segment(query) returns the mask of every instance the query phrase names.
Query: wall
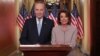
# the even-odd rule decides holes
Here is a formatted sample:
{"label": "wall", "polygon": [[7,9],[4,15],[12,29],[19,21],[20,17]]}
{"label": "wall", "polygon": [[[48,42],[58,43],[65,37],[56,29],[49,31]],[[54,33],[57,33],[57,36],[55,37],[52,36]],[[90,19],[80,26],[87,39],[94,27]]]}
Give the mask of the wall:
{"label": "wall", "polygon": [[15,0],[0,0],[0,56],[8,56],[9,54],[17,49],[15,42],[16,42],[15,39],[16,38],[15,34],[16,30],[15,32],[16,22],[16,11]]}

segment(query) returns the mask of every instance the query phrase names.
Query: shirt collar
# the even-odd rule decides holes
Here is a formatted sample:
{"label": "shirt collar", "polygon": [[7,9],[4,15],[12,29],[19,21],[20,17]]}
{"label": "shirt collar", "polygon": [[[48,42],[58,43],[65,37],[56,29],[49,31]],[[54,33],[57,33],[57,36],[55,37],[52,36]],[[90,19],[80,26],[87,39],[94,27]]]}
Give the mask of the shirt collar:
{"label": "shirt collar", "polygon": [[43,20],[43,18],[39,19],[36,17],[36,21],[38,25],[40,19],[40,24],[42,24]]}

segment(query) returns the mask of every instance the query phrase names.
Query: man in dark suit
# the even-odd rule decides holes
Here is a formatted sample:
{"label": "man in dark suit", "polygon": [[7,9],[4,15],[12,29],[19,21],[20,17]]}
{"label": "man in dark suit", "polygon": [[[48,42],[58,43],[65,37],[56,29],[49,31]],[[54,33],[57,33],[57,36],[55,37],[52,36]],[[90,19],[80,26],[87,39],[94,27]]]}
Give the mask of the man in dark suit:
{"label": "man in dark suit", "polygon": [[34,5],[34,9],[35,17],[33,17],[30,19],[26,20],[24,26],[23,25],[23,30],[21,34],[20,41],[21,44],[50,44],[51,40],[51,32],[54,25],[53,21],[45,17],[44,18],[45,7],[45,3],[41,1],[37,1]]}

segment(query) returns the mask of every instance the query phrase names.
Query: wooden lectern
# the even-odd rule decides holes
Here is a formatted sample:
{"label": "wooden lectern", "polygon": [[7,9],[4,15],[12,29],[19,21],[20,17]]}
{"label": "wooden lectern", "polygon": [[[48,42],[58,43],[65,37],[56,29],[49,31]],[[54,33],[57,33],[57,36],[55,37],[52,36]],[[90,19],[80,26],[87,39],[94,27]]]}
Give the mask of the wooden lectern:
{"label": "wooden lectern", "polygon": [[62,45],[20,45],[20,48],[19,48],[24,54],[24,56],[66,56],[69,52],[71,49],[70,47]]}

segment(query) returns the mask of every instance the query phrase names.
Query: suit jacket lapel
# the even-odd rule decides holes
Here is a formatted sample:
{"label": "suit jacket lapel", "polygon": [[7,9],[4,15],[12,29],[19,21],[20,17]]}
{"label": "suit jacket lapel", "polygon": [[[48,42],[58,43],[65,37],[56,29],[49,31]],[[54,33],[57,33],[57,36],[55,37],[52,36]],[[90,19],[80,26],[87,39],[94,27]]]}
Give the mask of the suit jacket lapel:
{"label": "suit jacket lapel", "polygon": [[45,35],[45,30],[47,29],[45,29],[47,24],[46,19],[44,16],[42,26],[40,34],[41,37],[44,33]]}
{"label": "suit jacket lapel", "polygon": [[34,35],[35,37],[39,37],[38,34],[37,25],[36,21],[36,17],[34,17],[33,20],[33,25],[35,26],[32,26],[34,30],[33,33],[34,31]]}

